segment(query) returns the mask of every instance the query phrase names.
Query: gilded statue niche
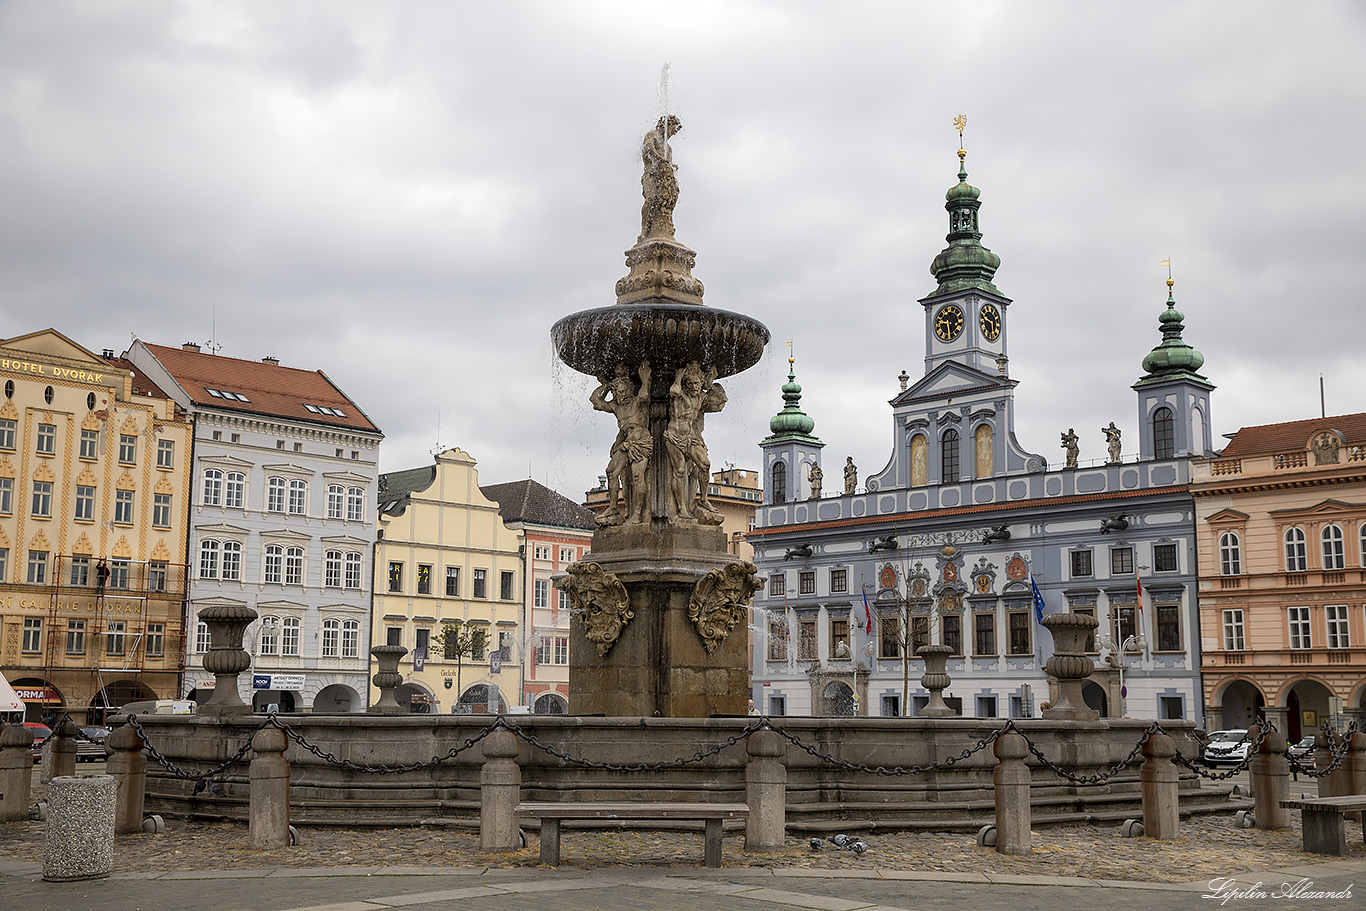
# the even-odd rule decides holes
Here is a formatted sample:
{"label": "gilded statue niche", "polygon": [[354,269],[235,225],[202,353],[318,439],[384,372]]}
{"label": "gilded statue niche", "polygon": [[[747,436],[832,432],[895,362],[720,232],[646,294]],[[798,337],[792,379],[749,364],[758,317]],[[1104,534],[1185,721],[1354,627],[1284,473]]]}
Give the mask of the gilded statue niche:
{"label": "gilded statue niche", "polygon": [[694,625],[708,653],[712,655],[738,624],[745,619],[754,593],[763,587],[754,564],[747,562],[733,562],[721,568],[711,570],[696,585],[689,603],[689,619]]}
{"label": "gilded statue niche", "polygon": [[586,638],[594,644],[600,656],[606,656],[634,615],[629,605],[629,599],[625,586],[614,574],[605,572],[599,564],[590,562],[577,562],[567,566],[567,576],[557,586],[568,594],[572,613],[584,626]]}

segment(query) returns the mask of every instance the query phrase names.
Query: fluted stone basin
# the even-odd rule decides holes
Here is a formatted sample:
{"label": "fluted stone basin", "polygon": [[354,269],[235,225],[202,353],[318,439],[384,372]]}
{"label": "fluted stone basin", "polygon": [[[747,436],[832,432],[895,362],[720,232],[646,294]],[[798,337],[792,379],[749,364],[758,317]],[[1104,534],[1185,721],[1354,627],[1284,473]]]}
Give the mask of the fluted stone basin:
{"label": "fluted stone basin", "polygon": [[731,376],[757,364],[771,335],[761,322],[743,314],[702,306],[659,301],[628,304],[616,304],[571,314],[554,323],[551,333],[557,356],[575,370],[598,377],[611,375],[619,363],[635,365],[648,360],[658,376],[671,376],[673,371],[693,361],[715,368],[719,377]]}

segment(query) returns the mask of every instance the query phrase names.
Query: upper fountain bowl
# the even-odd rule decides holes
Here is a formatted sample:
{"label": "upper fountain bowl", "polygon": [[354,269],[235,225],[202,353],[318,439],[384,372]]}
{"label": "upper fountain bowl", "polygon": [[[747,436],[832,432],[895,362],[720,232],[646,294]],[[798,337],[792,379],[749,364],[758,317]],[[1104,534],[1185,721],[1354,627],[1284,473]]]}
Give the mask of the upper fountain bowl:
{"label": "upper fountain bowl", "polygon": [[693,361],[715,368],[720,378],[744,371],[758,362],[771,336],[764,324],[743,314],[702,306],[656,300],[647,302],[617,304],[571,314],[557,321],[550,332],[559,359],[575,370],[597,377],[611,376],[619,363],[634,367],[647,360],[658,375],[667,375]]}

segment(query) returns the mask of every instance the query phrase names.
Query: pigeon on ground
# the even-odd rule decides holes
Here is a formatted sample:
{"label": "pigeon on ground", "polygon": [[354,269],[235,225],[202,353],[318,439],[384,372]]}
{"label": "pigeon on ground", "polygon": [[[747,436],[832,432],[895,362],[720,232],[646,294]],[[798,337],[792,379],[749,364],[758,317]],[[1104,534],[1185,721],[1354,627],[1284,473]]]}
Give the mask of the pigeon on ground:
{"label": "pigeon on ground", "polygon": [[809,844],[812,851],[820,851],[822,846],[822,840],[818,837],[811,838]]}

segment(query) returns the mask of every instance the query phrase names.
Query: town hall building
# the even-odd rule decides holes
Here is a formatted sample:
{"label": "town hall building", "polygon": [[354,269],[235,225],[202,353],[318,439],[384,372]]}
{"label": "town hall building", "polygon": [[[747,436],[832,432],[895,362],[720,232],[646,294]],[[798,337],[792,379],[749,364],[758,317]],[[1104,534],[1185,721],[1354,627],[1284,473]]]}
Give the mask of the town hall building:
{"label": "town hall building", "polygon": [[1158,321],[1163,339],[1142,361],[1143,374],[1134,385],[1139,431],[1137,456],[1122,454],[1118,428],[1106,428],[1110,454],[1102,462],[1079,462],[1076,434],[1063,434],[1066,463],[1057,467],[1015,439],[1015,387],[1007,356],[1012,301],[992,283],[1001,259],[981,244],[980,191],[968,183],[964,162],[947,197],[948,245],[930,265],[938,286],[923,300],[925,369],[919,380],[902,373],[900,390],[890,401],[895,444],[886,464],[866,478],[860,490],[852,460],[826,462],[813,418],[802,412],[794,365],[783,388],[784,408],[771,420],[771,435],[761,442],[764,491],[750,538],[766,589],[755,598],[754,703],[765,714],[915,715],[928,699],[915,649],[930,642],[949,646],[947,702],[965,717],[1030,717],[1052,696],[1043,667],[1054,645],[1039,620],[1041,613],[1068,611],[1095,616],[1100,625],[1088,646],[1097,666],[1085,686],[1086,701],[1102,717],[1198,718],[1202,710],[1193,500],[1188,488],[1192,460],[1211,456],[1209,381],[1199,373],[1204,358],[1182,340],[1184,321],[1171,292]]}

